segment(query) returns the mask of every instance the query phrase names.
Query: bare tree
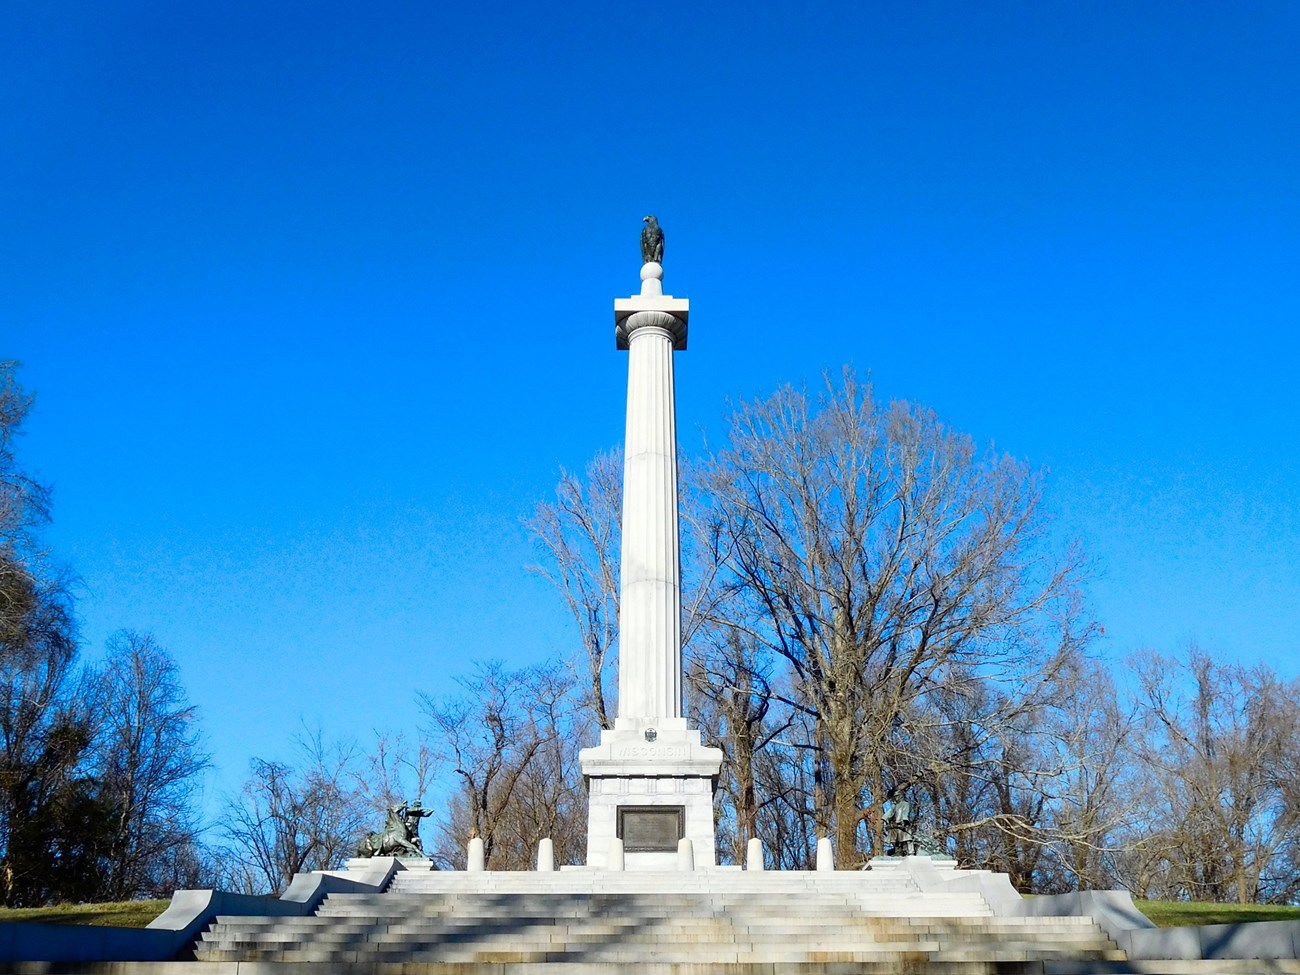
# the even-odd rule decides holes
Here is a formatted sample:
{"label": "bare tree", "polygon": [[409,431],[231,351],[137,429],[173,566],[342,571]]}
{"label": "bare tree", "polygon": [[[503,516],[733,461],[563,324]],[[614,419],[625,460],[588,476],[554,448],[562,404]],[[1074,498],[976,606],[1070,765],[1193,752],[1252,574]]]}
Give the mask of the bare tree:
{"label": "bare tree", "polygon": [[704,735],[722,747],[724,759],[718,787],[719,820],[732,826],[725,840],[719,829],[719,854],[726,862],[743,863],[749,838],[759,836],[759,816],[763,803],[772,799],[759,789],[758,765],[760,753],[777,736],[785,733],[790,726],[788,713],[770,687],[768,662],[762,658],[749,635],[731,626],[712,626],[706,638],[697,640],[697,650],[689,662],[688,687],[702,703],[694,709]]}
{"label": "bare tree", "polygon": [[622,453],[617,451],[599,455],[585,467],[585,481],[563,470],[554,501],[540,504],[526,524],[546,553],[545,561],[529,568],[551,581],[562,596],[578,628],[584,652],[585,674],[584,699],[600,728],[613,728],[606,675],[617,653],[621,527]]}
{"label": "bare tree", "polygon": [[[529,568],[554,583],[577,626],[584,653],[575,668],[583,685],[582,699],[601,728],[612,728],[614,712],[607,676],[617,662],[620,586],[621,511],[623,460],[621,450],[597,455],[586,467],[583,479],[564,471],[556,490],[556,501],[539,504],[526,524],[542,548],[543,560]],[[723,615],[720,604],[727,594],[718,584],[721,536],[708,516],[695,479],[687,476],[680,487],[679,506],[681,510],[682,626],[683,657],[690,658],[697,635]]]}
{"label": "bare tree", "polygon": [[420,734],[413,741],[404,733],[377,733],[373,746],[363,761],[364,771],[359,778],[361,792],[366,804],[381,824],[388,806],[418,798],[421,802],[432,786],[441,758],[428,740]]}
{"label": "bare tree", "polygon": [[1047,731],[1061,775],[1052,785],[1053,792],[1048,831],[1052,839],[1057,866],[1054,877],[1044,879],[1047,891],[1106,889],[1122,882],[1116,859],[1131,847],[1135,824],[1146,816],[1151,807],[1143,805],[1148,791],[1131,746],[1140,729],[1136,709],[1120,698],[1109,670],[1094,660],[1079,660],[1063,676],[1055,706],[1049,714]]}
{"label": "bare tree", "polygon": [[197,709],[188,703],[174,659],[148,634],[123,630],[109,638],[107,659],[99,679],[96,775],[113,810],[113,844],[110,852],[105,894],[117,901],[145,894],[170,894],[164,885],[172,878],[155,876],[155,868],[169,863],[180,849],[193,844],[199,829],[196,801],[202,772],[209,766],[208,757],[200,745]]}
{"label": "bare tree", "polygon": [[241,892],[256,893],[284,890],[297,872],[336,868],[350,855],[366,830],[369,810],[358,780],[356,747],[350,742],[326,742],[319,731],[306,733],[298,740],[299,768],[280,762],[255,758],[250,761],[250,775],[239,795],[228,800],[217,828],[224,841],[225,882]]}
{"label": "bare tree", "polygon": [[562,808],[577,787],[576,756],[557,750],[568,732],[570,682],[555,668],[532,668],[512,672],[493,661],[478,664],[474,676],[458,680],[463,693],[441,698],[420,695],[434,733],[461,785],[454,793],[444,829],[443,855],[459,865],[465,840],[473,836],[482,839],[488,866],[498,869],[525,869],[537,842],[560,822]]}
{"label": "bare tree", "polygon": [[[784,706],[782,716],[773,720],[783,729],[755,751],[755,784],[757,796],[758,833],[777,868],[797,870],[813,869],[818,832],[814,798],[821,793],[819,779],[822,770],[814,744],[814,721],[806,708]],[[784,691],[775,698],[780,706],[798,696]]]}
{"label": "bare tree", "polygon": [[[842,863],[858,852],[857,827],[865,798],[882,796],[887,782],[882,756],[896,719],[962,663],[1020,684],[1042,682],[1091,631],[1090,621],[1061,617],[1059,607],[1073,604],[1080,560],[1072,553],[1054,553],[1047,547],[1039,479],[1012,458],[977,450],[970,438],[949,431],[930,411],[903,403],[878,406],[866,388],[846,373],[842,384],[815,397],[788,387],[766,400],[741,406],[732,417],[728,448],[714,455],[707,471],[719,539],[732,579],[732,598],[745,608],[738,623],[787,663],[813,721],[813,744],[822,764],[813,796],[818,827],[833,835]],[[1016,708],[1030,695],[1015,695]]]}
{"label": "bare tree", "polygon": [[1193,646],[1183,662],[1148,654],[1136,663],[1143,711],[1150,722],[1141,756],[1159,786],[1158,806],[1148,813],[1149,832],[1142,840],[1159,851],[1165,870],[1147,874],[1144,893],[1203,900],[1234,900],[1242,904],[1269,899],[1296,886],[1287,869],[1289,852],[1300,837],[1300,812],[1294,801],[1294,784],[1284,774],[1297,768],[1300,746],[1300,682],[1280,680],[1270,668],[1219,664]]}
{"label": "bare tree", "polygon": [[[497,861],[505,868],[530,869],[540,838],[552,838],[557,863],[572,864],[584,862],[586,841],[586,796],[578,760],[579,748],[596,739],[596,728],[577,705],[567,682],[543,678],[533,711],[533,724],[538,729],[541,745],[516,785],[512,800],[503,811],[502,837],[511,854],[508,863],[499,844]],[[552,668],[546,675],[553,679],[558,672]]]}

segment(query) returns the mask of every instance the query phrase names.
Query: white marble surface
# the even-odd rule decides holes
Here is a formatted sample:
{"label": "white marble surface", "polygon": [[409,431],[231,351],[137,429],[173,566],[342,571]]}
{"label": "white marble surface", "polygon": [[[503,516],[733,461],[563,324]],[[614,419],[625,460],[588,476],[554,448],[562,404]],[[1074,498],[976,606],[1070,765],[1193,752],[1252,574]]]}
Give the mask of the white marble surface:
{"label": "white marble surface", "polygon": [[634,332],[629,353],[622,530],[618,716],[655,719],[681,717],[680,588],[678,497],[672,344],[668,331],[651,326]]}
{"label": "white marble surface", "polygon": [[[605,854],[612,840],[617,838],[617,819],[619,806],[680,806],[684,808],[685,837],[691,840],[697,866],[708,867],[716,864],[713,813],[713,784],[711,779],[703,777],[614,777],[589,779],[589,806],[588,867],[599,869],[606,867]],[[667,851],[624,851],[625,870],[677,870],[678,854],[675,849]]]}
{"label": "white marble surface", "polygon": [[554,872],[556,866],[553,840],[548,837],[540,840],[538,851],[536,868],[538,872]]}
{"label": "white marble surface", "polygon": [[646,741],[644,732],[631,728],[618,728],[602,731],[599,744],[582,750],[579,757],[584,774],[589,777],[632,777],[689,776],[711,779],[718,775],[723,755],[722,750],[702,745],[699,731],[683,727],[679,730],[665,729],[660,725],[654,742]]}
{"label": "white marble surface", "polygon": [[[580,762],[589,793],[587,866],[616,869],[609,852],[616,837],[619,806],[683,806],[685,839],[689,839],[696,865],[711,866],[716,862],[712,796],[722,757],[721,750],[702,746],[699,732],[689,728],[682,714],[678,484],[673,352],[685,348],[689,301],[662,294],[662,267],[650,262],[641,269],[641,295],[614,301],[617,344],[629,351],[622,531],[618,711],[614,729],[602,731],[599,744],[581,751]],[[623,864],[627,870],[675,870],[679,863],[677,851],[624,851]]]}
{"label": "white marble surface", "polygon": [[685,350],[687,346],[689,311],[689,300],[662,294],[662,267],[654,262],[642,267],[640,294],[626,298],[615,299],[616,347],[621,350],[629,349],[629,337],[638,327],[655,326],[663,328],[670,332],[675,350]]}

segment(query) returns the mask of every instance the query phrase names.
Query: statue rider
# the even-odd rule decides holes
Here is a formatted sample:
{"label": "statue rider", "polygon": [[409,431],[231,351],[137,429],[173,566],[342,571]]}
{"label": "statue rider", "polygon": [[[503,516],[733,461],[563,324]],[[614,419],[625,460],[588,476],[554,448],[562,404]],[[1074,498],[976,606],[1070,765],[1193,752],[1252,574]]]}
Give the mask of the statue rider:
{"label": "statue rider", "polygon": [[423,853],[422,841],[419,835],[419,827],[420,819],[432,816],[433,812],[422,807],[421,802],[418,798],[412,802],[408,802],[401,809],[401,813],[406,837],[411,844]]}

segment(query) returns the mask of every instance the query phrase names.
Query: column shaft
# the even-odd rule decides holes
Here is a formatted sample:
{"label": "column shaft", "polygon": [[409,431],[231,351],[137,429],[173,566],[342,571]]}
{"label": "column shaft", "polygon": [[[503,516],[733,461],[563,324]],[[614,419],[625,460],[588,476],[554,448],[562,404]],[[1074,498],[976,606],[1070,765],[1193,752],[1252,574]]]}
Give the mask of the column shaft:
{"label": "column shaft", "polygon": [[629,337],[629,368],[622,523],[619,690],[618,713],[621,719],[681,718],[680,573],[677,470],[672,335],[664,328],[640,327]]}

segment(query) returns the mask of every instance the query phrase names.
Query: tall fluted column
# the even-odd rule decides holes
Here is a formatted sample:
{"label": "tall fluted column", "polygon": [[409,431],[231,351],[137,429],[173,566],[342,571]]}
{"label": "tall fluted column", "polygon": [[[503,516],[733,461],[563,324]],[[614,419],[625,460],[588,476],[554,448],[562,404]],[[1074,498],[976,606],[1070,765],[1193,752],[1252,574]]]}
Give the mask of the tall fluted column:
{"label": "tall fluted column", "polygon": [[672,352],[686,345],[688,302],[662,295],[662,268],[657,262],[643,265],[641,295],[616,302],[617,344],[629,352],[622,529],[618,722],[638,725],[681,717],[680,589],[677,459]]}
{"label": "tall fluted column", "polygon": [[673,373],[673,335],[659,320],[672,317],[660,312],[637,312],[627,320],[629,336],[629,366],[623,502],[620,622],[619,717],[639,720],[681,717],[680,574],[677,467]]}

